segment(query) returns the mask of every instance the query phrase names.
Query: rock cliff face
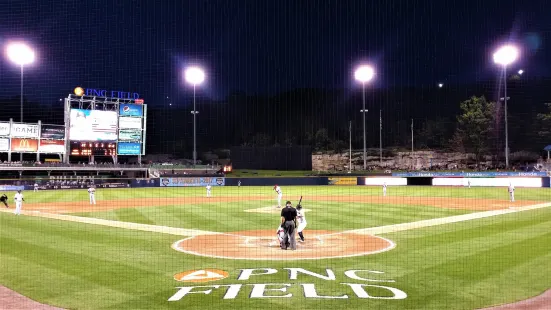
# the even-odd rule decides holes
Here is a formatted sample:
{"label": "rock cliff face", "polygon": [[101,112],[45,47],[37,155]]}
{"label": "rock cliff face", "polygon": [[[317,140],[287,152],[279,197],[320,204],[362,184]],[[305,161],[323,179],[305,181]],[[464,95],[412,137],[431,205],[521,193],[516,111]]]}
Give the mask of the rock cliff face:
{"label": "rock cliff face", "polygon": [[[391,157],[388,153],[383,155],[383,160],[381,165],[379,156],[373,156],[373,152],[369,152],[367,158],[367,163],[368,169],[377,170],[381,169],[398,170],[418,170],[434,168],[441,169],[464,169],[475,163],[474,155],[470,154],[452,153],[447,153],[431,151],[418,151],[414,152],[395,152]],[[312,155],[312,163],[314,171],[343,171],[348,170],[349,160],[349,152],[337,154],[328,154],[316,153]],[[363,151],[352,151],[352,170],[363,170]],[[482,167],[492,165],[489,157],[479,164]]]}

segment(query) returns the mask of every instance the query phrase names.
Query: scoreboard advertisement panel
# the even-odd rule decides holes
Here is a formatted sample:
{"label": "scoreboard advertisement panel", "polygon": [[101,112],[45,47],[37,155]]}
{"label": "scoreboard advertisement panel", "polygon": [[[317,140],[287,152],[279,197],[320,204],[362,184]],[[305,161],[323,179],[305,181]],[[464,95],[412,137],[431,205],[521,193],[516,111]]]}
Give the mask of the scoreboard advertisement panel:
{"label": "scoreboard advertisement panel", "polygon": [[119,128],[122,129],[142,129],[142,119],[140,118],[126,117],[119,117]]}
{"label": "scoreboard advertisement panel", "polygon": [[33,125],[31,124],[13,123],[11,129],[11,136],[13,137],[24,138],[39,138],[39,127],[37,124]]}
{"label": "scoreboard advertisement panel", "polygon": [[142,141],[142,134],[141,130],[135,130],[129,129],[131,130],[125,129],[121,129],[119,132],[119,141]]}
{"label": "scoreboard advertisement panel", "polygon": [[12,138],[11,141],[11,151],[14,152],[37,152],[38,150],[38,141],[37,139],[17,138]]}
{"label": "scoreboard advertisement panel", "polygon": [[40,145],[39,143],[38,151],[41,153],[65,153],[65,141],[63,140],[40,140]]}
{"label": "scoreboard advertisement panel", "polygon": [[43,125],[42,126],[40,134],[41,139],[43,139],[64,140],[65,136],[65,127],[63,126]]}
{"label": "scoreboard advertisement panel", "polygon": [[119,107],[119,116],[143,117],[143,107],[142,105],[130,104],[121,104]]}
{"label": "scoreboard advertisement panel", "polygon": [[9,136],[10,132],[10,123],[8,122],[0,122],[0,136]]}
{"label": "scoreboard advertisement panel", "polygon": [[9,138],[0,138],[0,152],[5,152],[9,151],[10,143],[10,142]]}
{"label": "scoreboard advertisement panel", "polygon": [[141,143],[131,142],[122,142],[118,143],[118,155],[140,155],[142,152],[141,147]]}
{"label": "scoreboard advertisement panel", "polygon": [[70,120],[69,139],[72,141],[111,141],[113,142],[117,140],[117,111],[86,110],[84,109],[71,109],[70,114]]}

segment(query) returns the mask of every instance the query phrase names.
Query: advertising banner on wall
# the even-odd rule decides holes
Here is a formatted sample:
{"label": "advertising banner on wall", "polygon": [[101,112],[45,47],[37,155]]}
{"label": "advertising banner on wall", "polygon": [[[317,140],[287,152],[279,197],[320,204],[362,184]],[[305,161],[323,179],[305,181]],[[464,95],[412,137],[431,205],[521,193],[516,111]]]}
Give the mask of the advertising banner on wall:
{"label": "advertising banner on wall", "polygon": [[330,177],[328,180],[328,184],[331,185],[357,185],[357,178],[353,177]]}
{"label": "advertising banner on wall", "polygon": [[142,131],[140,130],[120,130],[119,133],[119,140],[122,141],[142,141]]}
{"label": "advertising banner on wall", "polygon": [[119,115],[121,116],[125,116],[142,117],[143,115],[143,107],[142,105],[128,104],[120,104],[119,109]]}
{"label": "advertising banner on wall", "polygon": [[60,140],[64,140],[65,136],[65,127],[63,126],[43,125],[42,126],[40,134],[42,140],[43,139],[49,139]]}
{"label": "advertising banner on wall", "polygon": [[38,138],[39,136],[39,127],[37,124],[33,125],[31,124],[27,124],[13,123],[11,129],[11,136],[13,137],[28,138]]}
{"label": "advertising banner on wall", "polygon": [[160,187],[203,187],[208,185],[215,186],[225,186],[225,178],[221,177],[183,177],[181,178],[161,178],[160,183]]}
{"label": "advertising banner on wall", "polygon": [[69,132],[70,140],[75,141],[117,141],[117,113],[112,111],[91,110],[77,109],[72,109],[70,113],[70,119],[71,125]]}
{"label": "advertising banner on wall", "polygon": [[9,138],[0,138],[0,152],[5,152],[9,151],[9,149],[10,143]]}
{"label": "advertising banner on wall", "polygon": [[9,136],[10,132],[10,123],[8,122],[0,122],[0,136]]}
{"label": "advertising banner on wall", "polygon": [[119,117],[119,128],[122,129],[142,129],[142,119],[140,118],[123,117]]}
{"label": "advertising banner on wall", "polygon": [[12,138],[11,141],[11,151],[14,152],[37,152],[38,148],[38,141],[37,139],[17,138]]}
{"label": "advertising banner on wall", "polygon": [[141,143],[123,142],[119,143],[118,144],[118,155],[140,155],[141,153]]}
{"label": "advertising banner on wall", "polygon": [[40,153],[65,153],[65,144],[64,140],[41,140],[38,149]]}
{"label": "advertising banner on wall", "polygon": [[484,177],[542,177],[546,176],[546,172],[533,171],[535,172],[424,172],[396,173],[392,173],[392,176],[401,177],[469,177],[473,178]]}

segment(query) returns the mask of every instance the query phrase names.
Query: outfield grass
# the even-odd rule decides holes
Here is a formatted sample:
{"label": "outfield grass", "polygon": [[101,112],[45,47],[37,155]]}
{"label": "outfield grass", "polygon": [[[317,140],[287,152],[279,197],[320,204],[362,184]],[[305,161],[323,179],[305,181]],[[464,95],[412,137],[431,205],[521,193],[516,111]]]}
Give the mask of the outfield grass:
{"label": "outfield grass", "polygon": [[[551,287],[551,207],[534,210],[383,235],[397,244],[395,249],[380,254],[341,259],[278,261],[259,261],[216,259],[184,254],[171,249],[171,244],[182,237],[35,217],[21,216],[0,212],[0,283],[40,302],[71,309],[156,309],[160,308],[191,309],[472,309],[524,299],[538,294]],[[305,195],[305,207],[314,211],[307,213],[309,228],[339,230],[377,226],[466,213],[470,211],[405,205],[324,202],[308,205],[307,195],[381,195],[378,187],[336,187],[283,187],[285,196]],[[245,201],[237,203],[220,203],[173,205],[154,208],[137,207],[81,215],[115,220],[218,231],[231,231],[247,229],[273,229],[278,215],[243,212],[248,209],[263,207],[258,201]],[[293,294],[292,298],[249,299],[252,286],[245,284],[235,299],[223,300],[225,289],[213,290],[211,294],[193,294],[174,302],[166,301],[183,286],[231,284],[292,283],[288,291]],[[407,292],[408,298],[401,300],[358,299],[344,283],[368,283],[344,278],[344,271],[354,269],[377,270],[385,274],[370,274],[374,279],[393,279],[394,283],[369,282],[394,287]],[[410,196],[462,197],[507,199],[505,189],[471,188],[391,187],[388,194],[403,196],[405,204]],[[150,189],[98,190],[98,200],[163,197],[204,196],[204,188],[154,188]],[[227,279],[207,283],[184,283],[173,280],[173,275],[182,271],[206,268],[223,269],[231,274]],[[47,202],[88,200],[85,190],[26,192],[28,202]],[[270,187],[243,187],[239,188],[214,188],[214,195],[237,196],[274,195]],[[323,274],[326,268],[332,269],[338,278],[334,281],[325,281],[303,274],[296,280],[290,280],[286,267],[302,268]],[[517,189],[517,200],[551,201],[551,191],[547,189],[521,189]],[[299,283],[314,283],[319,295],[350,295],[348,300],[306,299]],[[237,281],[240,268],[276,268],[277,274],[253,277],[247,281]],[[370,289],[372,295],[388,296],[388,292],[380,289]]]}
{"label": "outfield grass", "polygon": [[[413,197],[438,197],[461,198],[494,199],[508,200],[507,188],[483,187],[472,188],[456,187],[404,186],[388,186],[388,196]],[[205,197],[205,189],[194,187],[181,188],[173,187],[158,188],[97,189],[97,201],[136,198],[152,198]],[[308,205],[308,198],[321,195],[350,196],[381,196],[381,187],[377,186],[282,186],[285,199],[289,199],[296,202],[300,196],[304,196],[304,203]],[[80,190],[48,190],[36,192],[29,191],[24,193],[27,203],[47,202],[88,201],[88,194],[86,189]],[[235,197],[257,197],[276,198],[272,186],[243,186],[239,187],[214,187],[212,191],[214,196]],[[551,190],[544,188],[517,188],[515,194],[516,200],[551,201]],[[16,192],[8,192],[8,197],[12,197]]]}

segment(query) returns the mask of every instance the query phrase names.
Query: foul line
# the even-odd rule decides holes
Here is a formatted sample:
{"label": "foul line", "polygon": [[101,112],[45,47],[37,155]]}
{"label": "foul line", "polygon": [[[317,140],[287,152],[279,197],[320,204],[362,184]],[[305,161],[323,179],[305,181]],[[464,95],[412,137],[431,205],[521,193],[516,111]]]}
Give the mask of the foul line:
{"label": "foul line", "polygon": [[534,205],[498,210],[471,213],[462,215],[431,219],[413,222],[389,225],[376,227],[351,230],[329,234],[320,236],[327,236],[351,233],[355,234],[376,235],[420,228],[435,226],[472,220],[507,214],[543,208],[551,206],[551,203],[543,203]]}

